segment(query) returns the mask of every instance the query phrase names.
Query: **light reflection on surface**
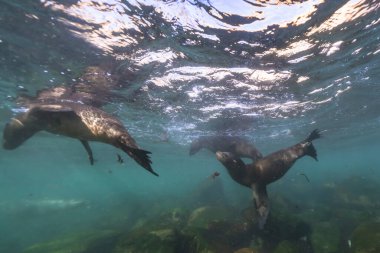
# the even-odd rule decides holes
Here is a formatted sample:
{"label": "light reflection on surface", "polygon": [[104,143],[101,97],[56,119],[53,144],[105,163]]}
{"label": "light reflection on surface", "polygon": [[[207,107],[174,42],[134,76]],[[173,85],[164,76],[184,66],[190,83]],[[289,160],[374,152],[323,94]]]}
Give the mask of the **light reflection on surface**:
{"label": "light reflection on surface", "polygon": [[82,38],[88,42],[108,53],[113,52],[113,47],[126,47],[137,43],[137,41],[125,31],[133,30],[140,32],[139,27],[134,23],[139,21],[134,19],[134,17],[127,15],[126,11],[128,8],[118,0],[104,0],[100,1],[82,0],[68,7],[53,1],[45,1],[43,2],[45,6],[55,11],[61,11],[72,17],[85,21],[86,23],[74,21],[62,17],[58,20],[70,27],[74,27],[70,31],[77,36]]}
{"label": "light reflection on surface", "polygon": [[[148,82],[158,86],[172,86],[173,83],[179,82],[189,82],[198,80],[202,79],[216,83],[221,81],[227,78],[231,78],[236,75],[241,76],[248,82],[246,87],[250,89],[256,90],[257,88],[255,85],[259,82],[266,82],[273,83],[283,81],[287,79],[291,76],[291,73],[285,71],[281,72],[273,70],[261,70],[245,68],[228,68],[230,69],[222,68],[198,67],[185,67],[179,68],[172,69],[165,75],[161,77],[150,80]],[[240,87],[245,85],[239,82]]]}
{"label": "light reflection on surface", "polygon": [[174,59],[181,58],[185,58],[185,56],[183,53],[179,52],[178,53],[174,52],[169,48],[164,48],[166,49],[155,51],[150,51],[147,52],[143,50],[139,51],[136,52],[136,57],[131,58],[131,62],[137,65],[137,66],[141,66],[150,64],[154,62],[161,63],[172,63]]}
{"label": "light reflection on surface", "polygon": [[[230,118],[248,115],[256,119],[303,117],[317,108],[326,110],[321,118],[330,121],[339,113],[328,113],[344,103],[349,104],[348,96],[356,91],[354,86],[347,79],[368,80],[369,75],[365,69],[346,78],[346,70],[358,63],[360,58],[377,54],[380,50],[379,46],[368,52],[364,45],[354,45],[359,42],[354,40],[350,43],[352,26],[360,31],[359,19],[380,8],[380,4],[375,1],[365,0],[351,0],[338,6],[336,1],[254,1],[225,1],[221,0],[203,1],[167,1],[145,0],[123,2],[115,0],[92,1],[83,0],[71,5],[63,5],[56,1],[43,1],[46,8],[64,13],[59,19],[74,34],[116,59],[117,68],[136,75],[135,79],[131,78],[135,103],[146,111],[160,112],[168,118],[174,119],[173,124],[181,122],[185,125],[209,121],[220,117]],[[380,23],[380,17],[366,24],[363,28],[369,31]],[[334,9],[329,13],[325,13],[332,5]],[[348,60],[345,55],[354,56]]]}
{"label": "light reflection on surface", "polygon": [[[324,1],[312,0],[294,4],[279,4],[267,3],[259,7],[247,3],[243,1],[225,2],[227,1],[212,1],[212,10],[217,10],[221,12],[235,15],[244,18],[244,15],[251,15],[254,13],[258,14],[257,20],[241,25],[231,25],[226,23],[207,12],[204,7],[197,5],[191,1],[176,1],[167,3],[162,1],[142,0],[144,1],[128,1],[128,4],[133,6],[138,9],[142,6],[152,6],[157,13],[161,15],[168,21],[185,29],[197,31],[200,36],[213,40],[220,40],[214,35],[204,33],[204,28],[210,28],[235,31],[243,31],[248,32],[263,31],[273,25],[286,28],[288,24],[297,25],[304,23],[316,10],[316,6]],[[74,4],[67,6],[51,0],[42,1],[44,6],[53,10],[65,13],[69,18],[60,17],[59,21],[75,29],[69,29],[72,33],[108,53],[112,53],[114,48],[126,47],[137,44],[137,40],[134,36],[130,36],[127,31],[133,31],[141,34],[141,28],[152,26],[152,22],[130,14],[130,8],[118,0],[104,0],[100,1],[82,0]],[[73,18],[84,20],[84,24],[73,20]]]}
{"label": "light reflection on surface", "polygon": [[334,13],[329,19],[324,22],[319,26],[311,30],[307,35],[310,36],[316,33],[319,33],[334,29],[335,28],[348,22],[351,22],[359,18],[372,11],[376,10],[380,8],[380,3],[365,1],[367,0],[351,0],[341,8]]}

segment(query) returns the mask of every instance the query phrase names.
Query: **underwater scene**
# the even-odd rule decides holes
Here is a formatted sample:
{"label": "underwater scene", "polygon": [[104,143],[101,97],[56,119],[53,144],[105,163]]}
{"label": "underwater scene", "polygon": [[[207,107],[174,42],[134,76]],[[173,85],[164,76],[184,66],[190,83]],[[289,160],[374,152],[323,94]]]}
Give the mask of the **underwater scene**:
{"label": "underwater scene", "polygon": [[0,253],[380,253],[380,2],[376,0],[9,0],[0,0],[0,126],[2,138],[0,152]]}

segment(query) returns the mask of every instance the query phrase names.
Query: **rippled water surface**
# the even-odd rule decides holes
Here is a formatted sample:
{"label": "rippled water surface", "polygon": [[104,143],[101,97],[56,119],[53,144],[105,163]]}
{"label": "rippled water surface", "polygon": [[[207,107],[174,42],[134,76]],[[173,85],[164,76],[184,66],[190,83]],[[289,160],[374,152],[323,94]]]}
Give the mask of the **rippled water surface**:
{"label": "rippled water surface", "polygon": [[[380,84],[380,3],[375,0],[282,0],[207,0],[98,0],[34,1],[0,0],[0,128],[5,127],[12,117],[25,110],[25,103],[38,94],[46,101],[60,100],[89,104],[108,112],[120,119],[141,148],[151,151],[152,167],[161,176],[155,177],[145,171],[125,154],[123,165],[117,161],[122,152],[102,143],[91,143],[96,163],[91,167],[84,150],[78,141],[44,132],[39,133],[17,149],[0,151],[0,252],[205,252],[185,240],[195,212],[220,198],[220,191],[211,192],[201,205],[190,205],[206,182],[216,180],[211,176],[216,170],[221,175],[216,178],[223,189],[225,199],[220,209],[233,209],[234,217],[244,217],[246,209],[252,206],[251,191],[236,184],[211,152],[204,150],[193,156],[188,155],[191,141],[203,135],[233,135],[245,137],[265,155],[303,140],[315,128],[322,130],[323,138],[315,141],[319,162],[302,157],[282,179],[267,187],[272,206],[267,229],[244,232],[248,239],[236,240],[233,230],[217,239],[204,239],[211,245],[222,245],[226,253],[247,247],[255,252],[312,252],[316,253],[353,252],[379,252],[380,216],[379,164]],[[146,242],[125,243],[122,238],[146,237],[157,230],[172,229],[172,224],[148,226],[180,209],[185,209],[189,216],[183,215],[186,224],[175,228],[181,236],[182,247],[171,250],[137,248]],[[117,234],[105,243],[95,235],[90,247],[78,249],[74,241],[46,250],[41,244],[81,233],[96,233],[92,231],[110,231]],[[281,229],[291,229],[296,218],[309,228],[292,237],[286,236]],[[211,231],[208,224],[204,234],[217,234],[226,229],[220,226]],[[41,91],[54,91],[54,99]],[[285,251],[284,241],[295,247]],[[223,252],[210,247],[208,252]],[[360,238],[371,238],[366,243]],[[374,224],[370,230],[366,224]]]}

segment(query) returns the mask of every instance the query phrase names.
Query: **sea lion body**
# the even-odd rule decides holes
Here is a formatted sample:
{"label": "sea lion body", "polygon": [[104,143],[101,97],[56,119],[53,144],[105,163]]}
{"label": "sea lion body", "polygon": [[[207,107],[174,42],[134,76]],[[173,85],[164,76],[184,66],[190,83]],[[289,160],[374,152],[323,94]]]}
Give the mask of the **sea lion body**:
{"label": "sea lion body", "polygon": [[[69,108],[74,112],[77,117],[73,117],[72,113],[50,112],[45,113],[39,112],[38,122],[35,123],[42,129],[51,133],[89,141],[95,141],[107,143],[115,146],[119,137],[123,135],[129,135],[120,121],[109,114],[97,108],[85,105],[81,105],[71,104]],[[134,147],[138,148],[135,142],[131,137],[129,144]]]}
{"label": "sea lion body", "polygon": [[269,212],[269,201],[266,189],[266,185],[276,181],[285,175],[286,173],[296,161],[306,155],[310,156],[317,160],[317,153],[311,141],[321,137],[318,130],[314,130],[305,140],[290,147],[278,151],[268,155],[250,164],[246,165],[239,157],[232,153],[226,152],[216,152],[217,159],[223,164],[234,181],[253,190],[253,194],[259,218],[258,221],[261,228],[264,226]]}
{"label": "sea lion body", "polygon": [[92,151],[87,141],[96,141],[109,144],[121,149],[134,159],[143,167],[152,173],[157,175],[150,166],[151,162],[149,156],[150,152],[139,149],[135,141],[129,134],[121,122],[113,116],[97,108],[90,106],[77,103],[55,103],[53,104],[34,104],[30,106],[28,111],[17,116],[10,121],[5,127],[3,137],[3,147],[6,149],[12,149],[16,148],[38,131],[44,131],[77,139],[81,141],[89,155],[91,165],[93,162]]}
{"label": "sea lion body", "polygon": [[[260,183],[265,184],[269,184],[279,179],[285,175],[287,171],[291,168],[298,159],[308,154],[308,149],[314,149],[311,142],[305,141],[295,145],[275,152],[260,159],[254,163],[247,165],[248,171],[252,171],[251,175],[257,179]],[[316,155],[314,158],[316,159]]]}
{"label": "sea lion body", "polygon": [[262,158],[262,154],[254,145],[250,143],[246,140],[240,137],[232,136],[201,136],[196,140],[191,143],[190,150],[189,154],[192,155],[196,153],[203,148],[205,148],[215,153],[219,151],[232,153],[240,157],[250,158],[254,161],[258,159]]}

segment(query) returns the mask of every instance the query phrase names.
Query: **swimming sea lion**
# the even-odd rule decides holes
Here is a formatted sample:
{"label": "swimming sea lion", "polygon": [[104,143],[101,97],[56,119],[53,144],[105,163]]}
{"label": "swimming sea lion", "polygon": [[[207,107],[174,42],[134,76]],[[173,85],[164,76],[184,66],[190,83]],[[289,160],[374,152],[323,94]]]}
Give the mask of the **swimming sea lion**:
{"label": "swimming sea lion", "polygon": [[38,90],[36,96],[32,96],[25,94],[19,94],[16,101],[19,105],[28,106],[31,104],[40,103],[46,104],[48,103],[65,102],[78,102],[91,106],[100,107],[105,105],[112,101],[125,101],[125,97],[115,91],[119,89],[123,86],[118,81],[118,75],[111,75],[107,69],[97,66],[89,66],[84,71],[81,76],[76,79],[73,83],[46,88]]}
{"label": "swimming sea lion", "polygon": [[320,132],[316,129],[304,140],[290,147],[277,151],[262,158],[251,164],[246,165],[239,157],[232,153],[228,152],[216,152],[217,159],[225,166],[233,180],[242,185],[252,189],[258,215],[259,228],[262,228],[266,221],[269,211],[269,202],[266,187],[269,184],[281,178],[292,166],[298,159],[306,155],[310,156],[317,160],[317,153],[312,143],[313,140],[321,137]]}
{"label": "swimming sea lion", "polygon": [[243,157],[250,158],[254,161],[258,160],[258,159],[262,158],[261,152],[257,150],[255,146],[244,139],[239,137],[231,136],[202,136],[196,140],[191,143],[190,150],[189,154],[192,155],[198,152],[200,149],[205,148],[215,153],[216,151],[228,152],[232,153],[239,157]]}
{"label": "swimming sea lion", "polygon": [[91,165],[94,161],[92,151],[87,141],[96,141],[110,144],[124,151],[145,169],[157,176],[159,175],[151,168],[150,152],[140,149],[123,125],[117,118],[97,108],[79,103],[60,103],[44,104],[40,103],[38,104],[32,104],[26,112],[19,115],[6,124],[3,134],[3,147],[6,149],[15,149],[36,133],[43,130],[52,133],[75,138],[81,141],[88,154]]}

